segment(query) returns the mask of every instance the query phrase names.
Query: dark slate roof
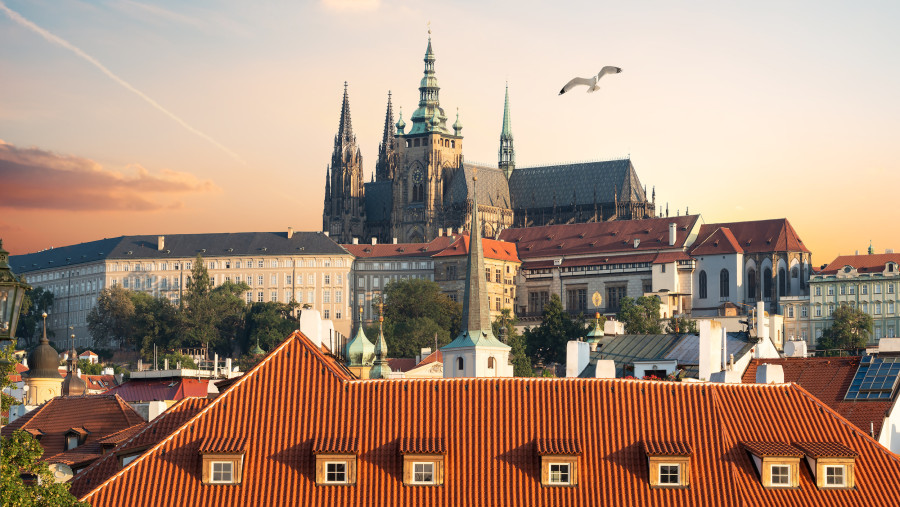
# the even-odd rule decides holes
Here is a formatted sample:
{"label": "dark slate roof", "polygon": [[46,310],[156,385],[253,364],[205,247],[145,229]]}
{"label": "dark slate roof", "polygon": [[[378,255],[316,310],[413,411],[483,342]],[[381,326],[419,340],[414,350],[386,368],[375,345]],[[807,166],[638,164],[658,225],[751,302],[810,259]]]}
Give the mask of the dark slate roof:
{"label": "dark slate roof", "polygon": [[495,167],[482,166],[473,164],[464,163],[462,171],[457,170],[451,182],[446,205],[451,206],[464,206],[468,199],[473,198],[472,185],[473,170],[477,169],[477,175],[478,205],[483,206],[494,206],[511,210],[509,186],[503,171]]}
{"label": "dark slate roof", "polygon": [[623,202],[628,201],[644,202],[646,198],[642,185],[629,159],[604,161],[514,169],[509,181],[509,191],[516,208],[553,207],[555,198],[557,206],[571,206],[574,194],[575,204],[582,205],[593,204],[595,191],[597,203],[615,202],[614,192],[618,191],[618,199]]}
{"label": "dark slate roof", "polygon": [[384,181],[364,183],[365,201],[367,220],[372,222],[389,221],[393,204],[392,183],[389,179]]}
{"label": "dark slate roof", "polygon": [[611,335],[602,338],[597,349],[591,353],[589,363],[579,376],[591,378],[595,376],[596,365],[597,359],[612,359],[616,366],[616,376],[621,378],[624,374],[624,366],[631,364],[635,361],[667,360],[666,356],[685,335],[675,334],[645,335],[626,335]]}
{"label": "dark slate roof", "polygon": [[159,235],[141,235],[112,238],[51,249],[40,252],[9,257],[12,270],[18,274],[41,269],[86,263],[106,259],[159,259],[195,257],[198,253],[207,257],[220,256],[296,255],[347,255],[347,251],[330,238],[319,232],[295,232],[289,240],[286,232],[249,232],[245,233],[220,233],[164,235],[164,250],[157,249]]}

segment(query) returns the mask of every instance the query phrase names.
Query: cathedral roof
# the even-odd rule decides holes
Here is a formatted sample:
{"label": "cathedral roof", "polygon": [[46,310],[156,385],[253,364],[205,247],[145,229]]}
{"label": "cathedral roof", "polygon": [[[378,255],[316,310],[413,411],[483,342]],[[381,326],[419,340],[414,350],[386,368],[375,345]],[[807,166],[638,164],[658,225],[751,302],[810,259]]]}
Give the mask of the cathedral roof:
{"label": "cathedral roof", "polygon": [[796,232],[786,218],[777,219],[709,224],[702,225],[694,245],[701,246],[706,239],[721,228],[728,228],[745,253],[776,252],[809,252]]}
{"label": "cathedral roof", "polygon": [[527,208],[546,208],[571,205],[574,197],[575,204],[582,205],[594,204],[596,198],[596,203],[607,203],[616,201],[616,194],[619,201],[645,202],[646,198],[643,188],[630,159],[615,160],[520,168],[515,169],[509,179],[509,192],[516,209]]}
{"label": "cathedral roof", "polygon": [[484,166],[464,163],[462,170],[457,170],[450,184],[446,206],[462,206],[473,196],[472,181],[473,171],[477,169],[478,179],[477,191],[479,204],[507,209],[511,209],[509,185],[503,171],[495,167]]}

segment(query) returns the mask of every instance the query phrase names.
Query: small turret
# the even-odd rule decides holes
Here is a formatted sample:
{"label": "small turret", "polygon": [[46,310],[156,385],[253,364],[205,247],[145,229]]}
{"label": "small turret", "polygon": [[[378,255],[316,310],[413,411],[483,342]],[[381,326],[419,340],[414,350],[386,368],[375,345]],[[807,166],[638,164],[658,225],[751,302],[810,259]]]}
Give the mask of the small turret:
{"label": "small turret", "polygon": [[362,313],[363,309],[360,305],[359,312],[359,316],[356,335],[346,344],[344,353],[347,361],[347,365],[359,378],[368,378],[368,372],[373,363],[375,349],[375,345],[371,343],[364,333],[362,319]]}
{"label": "small turret", "polygon": [[392,370],[387,363],[386,357],[387,355],[387,346],[383,331],[383,303],[379,302],[378,306],[379,310],[379,334],[375,346],[375,356],[374,365],[370,371],[369,379],[381,379],[388,378]]}
{"label": "small turret", "polygon": [[454,124],[453,123],[454,132],[456,136],[462,136],[462,130],[463,126],[459,118],[459,112],[457,107],[457,111],[456,120]]}
{"label": "small turret", "polygon": [[509,102],[508,83],[506,89],[504,106],[503,121],[500,138],[499,161],[499,168],[504,171],[505,176],[509,179],[515,167],[515,156],[513,142],[513,136],[511,130],[511,126]]}
{"label": "small turret", "polygon": [[406,122],[403,120],[402,107],[402,105],[399,110],[399,119],[397,123],[396,122],[397,131],[397,135],[404,135],[405,133],[404,131],[406,126]]}

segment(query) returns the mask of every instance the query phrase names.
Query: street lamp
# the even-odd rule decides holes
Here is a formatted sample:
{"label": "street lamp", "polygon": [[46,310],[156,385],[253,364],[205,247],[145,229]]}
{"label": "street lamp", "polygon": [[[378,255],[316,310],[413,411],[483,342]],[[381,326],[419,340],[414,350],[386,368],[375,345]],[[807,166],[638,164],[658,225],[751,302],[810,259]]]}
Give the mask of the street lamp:
{"label": "street lamp", "polygon": [[[11,271],[8,261],[9,253],[2,248],[2,239],[0,239],[0,347],[5,348],[14,343],[17,324],[25,291],[31,288],[23,282]],[[4,364],[9,362],[3,360]]]}

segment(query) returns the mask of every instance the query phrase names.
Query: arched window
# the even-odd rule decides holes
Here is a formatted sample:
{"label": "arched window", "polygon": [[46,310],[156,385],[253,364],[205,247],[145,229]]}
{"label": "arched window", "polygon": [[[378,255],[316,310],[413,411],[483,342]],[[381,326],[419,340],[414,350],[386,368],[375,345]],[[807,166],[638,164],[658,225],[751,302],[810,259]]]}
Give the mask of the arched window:
{"label": "arched window", "polygon": [[786,296],[787,290],[787,282],[786,273],[784,268],[780,268],[779,271],[778,276],[779,292],[779,296],[783,297]]}
{"label": "arched window", "polygon": [[413,191],[412,202],[420,202],[424,201],[424,189],[422,184],[415,184],[413,187]]}
{"label": "arched window", "polygon": [[705,271],[701,270],[699,276],[699,299],[707,299],[707,276]]}
{"label": "arched window", "polygon": [[720,298],[725,298],[729,297],[729,273],[727,269],[722,269],[720,272]]}
{"label": "arched window", "polygon": [[464,370],[464,361],[462,357],[458,357],[457,360],[457,368],[460,372]]}
{"label": "arched window", "polygon": [[754,300],[756,297],[757,279],[757,274],[755,269],[749,269],[747,276],[747,300]]}
{"label": "arched window", "polygon": [[770,268],[766,268],[763,273],[763,299],[772,297],[772,272]]}
{"label": "arched window", "polygon": [[490,356],[489,358],[488,356],[487,367],[489,369],[494,369],[495,367],[495,361],[494,357]]}

